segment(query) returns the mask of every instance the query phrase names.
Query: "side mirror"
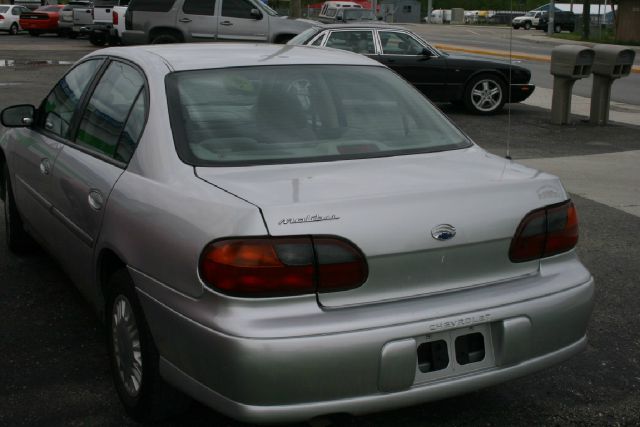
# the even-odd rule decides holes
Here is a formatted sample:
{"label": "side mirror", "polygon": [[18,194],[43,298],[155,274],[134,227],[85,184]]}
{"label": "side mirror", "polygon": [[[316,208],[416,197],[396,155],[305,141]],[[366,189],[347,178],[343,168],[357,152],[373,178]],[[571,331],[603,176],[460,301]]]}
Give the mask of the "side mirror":
{"label": "side mirror", "polygon": [[262,14],[257,8],[253,8],[250,12],[250,17],[253,19],[259,20],[262,19],[263,15]]}
{"label": "side mirror", "polygon": [[36,108],[32,105],[25,104],[21,105],[17,105],[6,108],[1,112],[0,120],[5,127],[30,127],[34,122]]}

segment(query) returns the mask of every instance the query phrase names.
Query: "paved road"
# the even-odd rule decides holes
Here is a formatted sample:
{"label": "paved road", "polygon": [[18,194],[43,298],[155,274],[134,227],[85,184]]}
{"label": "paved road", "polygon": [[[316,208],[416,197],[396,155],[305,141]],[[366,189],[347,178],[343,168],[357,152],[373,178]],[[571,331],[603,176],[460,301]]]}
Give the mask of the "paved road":
{"label": "paved road", "polygon": [[[361,417],[330,417],[328,422],[337,426],[437,426],[640,425],[640,341],[635,326],[640,320],[640,294],[637,289],[640,278],[640,246],[636,243],[640,230],[640,218],[591,199],[589,182],[585,197],[573,194],[581,219],[581,238],[578,253],[597,280],[596,305],[589,329],[589,347],[585,352],[554,368],[495,387],[438,402]],[[0,426],[119,426],[136,425],[126,418],[110,382],[102,327],[66,276],[44,252],[20,259],[12,255],[0,244],[0,385]],[[511,122],[513,138],[511,149],[514,158],[558,161],[597,156],[608,157],[610,174],[615,174],[617,165],[615,155],[623,156],[640,151],[640,128],[629,126],[592,127],[582,121],[564,127],[549,125],[547,111],[524,105],[515,105],[510,118],[505,114],[487,118],[467,115],[451,106],[443,106],[445,112],[486,149],[498,155],[504,155],[507,126]],[[6,50],[3,36],[0,40],[0,57],[30,58],[35,63],[27,64],[20,62],[0,70],[0,108],[16,103],[38,102],[69,66],[37,61],[49,59],[71,61],[83,53],[82,41],[66,50],[57,40],[46,40],[47,48],[39,44],[22,51]],[[241,426],[196,403],[185,415],[160,425],[215,426]],[[630,177],[626,184],[638,186],[638,178]],[[4,241],[4,228],[0,226],[0,241]]]}

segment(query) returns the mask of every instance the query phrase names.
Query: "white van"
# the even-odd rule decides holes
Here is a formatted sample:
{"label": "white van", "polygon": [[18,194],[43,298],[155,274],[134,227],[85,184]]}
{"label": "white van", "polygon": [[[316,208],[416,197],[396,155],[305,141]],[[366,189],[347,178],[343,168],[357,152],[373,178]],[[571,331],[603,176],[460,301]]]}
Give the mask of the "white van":
{"label": "white van", "polygon": [[318,20],[325,23],[334,23],[339,10],[344,9],[362,9],[362,6],[360,4],[350,1],[326,1],[322,7],[319,15]]}

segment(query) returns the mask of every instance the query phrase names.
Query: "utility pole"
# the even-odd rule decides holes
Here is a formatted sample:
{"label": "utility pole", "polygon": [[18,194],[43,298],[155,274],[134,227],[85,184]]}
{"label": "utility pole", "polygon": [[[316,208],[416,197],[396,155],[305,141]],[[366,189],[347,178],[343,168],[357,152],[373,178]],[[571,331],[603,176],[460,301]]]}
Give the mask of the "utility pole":
{"label": "utility pole", "polygon": [[431,24],[431,16],[433,9],[433,0],[428,0],[427,19],[427,23]]}
{"label": "utility pole", "polygon": [[548,36],[552,36],[554,34],[555,30],[555,0],[550,0],[548,14],[548,23],[547,34]]}
{"label": "utility pole", "polygon": [[582,40],[589,40],[590,30],[590,0],[583,0],[582,23]]}

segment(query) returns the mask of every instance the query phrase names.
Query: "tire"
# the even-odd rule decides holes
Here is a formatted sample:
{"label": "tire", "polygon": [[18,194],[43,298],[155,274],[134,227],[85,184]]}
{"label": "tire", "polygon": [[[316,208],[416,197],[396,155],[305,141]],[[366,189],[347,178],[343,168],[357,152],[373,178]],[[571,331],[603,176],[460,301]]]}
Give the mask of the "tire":
{"label": "tire", "polygon": [[521,27],[519,25],[512,25],[513,29],[517,30]]}
{"label": "tire", "polygon": [[4,207],[5,229],[5,239],[8,249],[15,254],[23,255],[33,251],[35,243],[25,230],[24,226],[16,205],[8,171],[6,163],[2,169],[4,181]]}
{"label": "tire", "polygon": [[471,113],[481,115],[489,115],[498,113],[503,107],[506,101],[507,96],[506,91],[506,85],[501,77],[491,74],[482,74],[472,78],[466,85],[463,99],[465,106]]}
{"label": "tire", "polygon": [[91,33],[89,37],[89,40],[92,45],[100,47],[105,45],[107,41],[107,38],[105,34],[101,33]]}
{"label": "tire", "polygon": [[169,33],[163,33],[158,35],[157,35],[152,39],[151,44],[167,44],[178,43],[182,42],[174,35]]}
{"label": "tire", "polygon": [[562,26],[558,24],[557,23],[554,27],[554,32],[556,33],[560,33],[562,30]]}
{"label": "tire", "polygon": [[527,21],[526,21],[523,26],[525,30],[530,30],[532,26],[531,22]]}
{"label": "tire", "polygon": [[41,34],[36,30],[29,30],[29,32],[30,36],[35,37],[37,37]]}
{"label": "tire", "polygon": [[9,35],[17,35],[19,31],[19,27],[18,24],[14,23],[10,26],[9,31]]}
{"label": "tire", "polygon": [[187,397],[163,381],[159,373],[159,354],[154,342],[135,291],[133,282],[126,269],[121,269],[112,274],[108,281],[108,289],[106,309],[107,344],[112,376],[117,393],[129,416],[140,422],[157,421],[185,410],[191,402]]}

